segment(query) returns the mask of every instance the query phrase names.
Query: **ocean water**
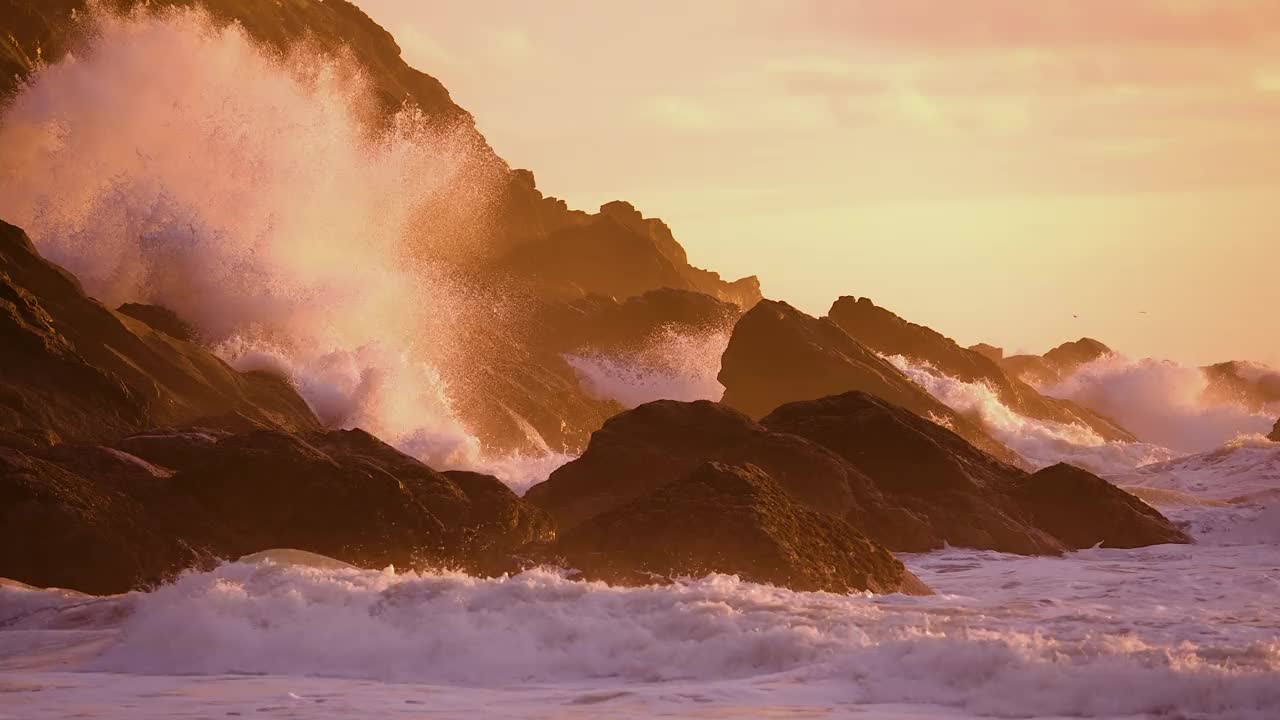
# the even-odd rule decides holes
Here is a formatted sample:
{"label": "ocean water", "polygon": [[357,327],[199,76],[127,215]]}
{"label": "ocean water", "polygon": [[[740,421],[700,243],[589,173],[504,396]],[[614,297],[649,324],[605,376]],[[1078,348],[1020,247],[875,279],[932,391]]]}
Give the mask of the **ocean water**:
{"label": "ocean water", "polygon": [[1197,543],[1130,550],[1092,549],[1050,559],[953,548],[902,559],[939,594],[923,597],[799,593],[716,575],[664,587],[622,588],[571,581],[544,569],[502,579],[362,570],[290,557],[233,563],[148,592],[101,598],[9,585],[0,590],[0,718],[272,718],[599,717],[1182,718],[1271,720],[1280,716],[1280,511],[1275,499],[1280,448],[1253,444],[1221,449],[1136,473],[1169,514],[1195,532]]}

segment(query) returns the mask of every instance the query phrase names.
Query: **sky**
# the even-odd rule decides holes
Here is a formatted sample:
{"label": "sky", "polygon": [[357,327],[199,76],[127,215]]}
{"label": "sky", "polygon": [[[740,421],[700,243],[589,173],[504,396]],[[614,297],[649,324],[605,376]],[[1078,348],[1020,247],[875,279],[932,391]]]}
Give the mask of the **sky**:
{"label": "sky", "polygon": [[1280,363],[1280,6],[1275,0],[614,0],[432,0],[356,0],[371,16],[394,34],[408,63],[440,79],[509,164],[533,170],[543,191],[587,211],[619,198],[668,223],[695,263],[731,277],[758,274],[766,295],[821,315],[838,295],[860,295],[967,344],[982,341],[1034,353],[1087,334],[1128,353],[1203,364],[1232,358]]}

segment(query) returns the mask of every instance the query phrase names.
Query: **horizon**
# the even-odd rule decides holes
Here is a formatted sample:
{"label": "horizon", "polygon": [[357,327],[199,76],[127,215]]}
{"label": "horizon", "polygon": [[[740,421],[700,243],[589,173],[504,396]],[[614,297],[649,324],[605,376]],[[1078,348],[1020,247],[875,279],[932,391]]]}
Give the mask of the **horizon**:
{"label": "horizon", "polygon": [[[1280,365],[1280,347],[1264,333],[1267,309],[1280,305],[1280,288],[1269,278],[1280,259],[1280,243],[1270,242],[1280,190],[1280,132],[1269,120],[1280,107],[1280,66],[1267,51],[1280,36],[1280,8],[1245,0],[1229,3],[1151,0],[1111,9],[1097,3],[1052,3],[1029,12],[996,0],[965,8],[964,18],[924,1],[884,5],[814,1],[783,6],[775,2],[635,5],[560,2],[555,13],[505,0],[459,6],[363,0],[358,4],[397,39],[407,63],[439,79],[508,163],[534,172],[541,190],[587,212],[618,198],[667,223],[694,263],[730,279],[757,274],[766,295],[821,316],[840,295],[860,296],[968,346],[981,342],[1036,355],[1078,337],[1094,337],[1124,354],[1201,365],[1240,359]],[[1104,8],[1113,22],[1094,22]]]}

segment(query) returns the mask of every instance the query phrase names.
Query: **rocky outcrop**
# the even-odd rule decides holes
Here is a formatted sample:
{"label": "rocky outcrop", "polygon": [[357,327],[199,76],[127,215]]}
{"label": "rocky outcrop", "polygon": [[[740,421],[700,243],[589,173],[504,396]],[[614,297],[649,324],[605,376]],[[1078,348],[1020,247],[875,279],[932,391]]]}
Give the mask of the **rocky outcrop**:
{"label": "rocky outcrop", "polygon": [[[394,38],[349,0],[261,2],[237,0],[105,0],[102,7],[163,12],[176,8],[200,8],[218,23],[237,23],[258,43],[278,53],[299,44],[353,60],[364,73],[383,112],[369,114],[374,125],[382,125],[405,106],[421,109],[427,122],[446,129],[471,150],[460,173],[483,185],[496,201],[484,220],[494,220],[481,239],[489,262],[484,268],[465,268],[486,275],[486,282],[512,282],[544,299],[575,299],[591,292],[621,298],[663,287],[690,289],[747,307],[760,298],[759,283],[753,276],[728,283],[713,272],[690,266],[684,251],[665,224],[656,219],[645,219],[630,203],[615,201],[602,206],[596,215],[572,210],[561,200],[544,196],[537,188],[532,171],[512,169],[489,147],[470,114],[454,102],[445,87],[435,78],[407,65]],[[0,17],[5,17],[5,31],[0,38],[0,101],[43,63],[58,62],[86,32],[89,0],[0,0]],[[430,210],[444,216],[457,210],[444,203]]]}
{"label": "rocky outcrop", "polygon": [[552,550],[586,577],[616,584],[649,584],[677,577],[698,577],[711,573],[735,574],[746,580],[805,591],[854,592],[858,591],[923,593],[928,591],[888,550],[871,541],[842,520],[816,511],[798,502],[762,470],[752,465],[729,465],[710,461],[651,493],[593,517],[561,536]]}
{"label": "rocky outcrop", "polygon": [[200,418],[238,413],[262,424],[294,430],[314,429],[319,425],[304,401],[284,379],[263,373],[239,373],[201,346],[180,339],[125,314],[112,311],[86,296],[78,281],[66,271],[40,257],[23,231],[0,221],[0,367],[0,428],[13,432],[80,441],[110,440],[147,427],[187,423]]}
{"label": "rocky outcrop", "polygon": [[584,455],[555,471],[547,481],[531,488],[524,498],[550,513],[566,533],[602,514],[639,501],[710,461],[758,466],[795,499],[818,512],[842,519],[871,539],[895,551],[925,551],[949,544],[1030,554],[1053,553],[1099,543],[1121,546],[1187,541],[1181,533],[1125,493],[1098,478],[1092,485],[1079,483],[1088,473],[1066,479],[1086,489],[1073,506],[1082,516],[1094,513],[1097,521],[1082,520],[1081,535],[1066,532],[1041,510],[1040,496],[1025,489],[1035,476],[985,453],[951,431],[866,392],[851,393],[783,405],[758,422],[720,403],[662,401],[646,404],[614,418],[595,434]]}
{"label": "rocky outcrop", "polygon": [[1045,386],[1052,385],[1066,378],[1081,366],[1107,356],[1114,354],[1108,346],[1096,340],[1086,337],[1076,341],[1065,343],[1047,352],[1043,356],[1029,355],[1017,355],[1004,358],[1001,365],[1011,377],[1016,378],[1035,386]]}
{"label": "rocky outcrop", "polygon": [[281,546],[314,552],[365,567],[455,567],[478,573],[508,569],[510,553],[519,546],[552,539],[552,526],[545,514],[523,502],[496,478],[472,473],[438,473],[361,431],[291,432],[264,430],[232,435],[193,428],[150,433],[119,443],[137,455],[113,447],[61,445],[43,448],[0,448],[0,574],[41,586],[62,586],[95,593],[116,592],[163,580],[186,568]]}
{"label": "rocky outcrop", "polygon": [[[1003,404],[1020,415],[1046,421],[1087,426],[1105,440],[1131,442],[1137,439],[1113,421],[1070,401],[1045,396],[1023,381],[1011,376],[991,357],[962,347],[954,341],[927,327],[908,322],[866,298],[845,297],[838,298],[831,308],[827,317],[851,336],[883,356],[900,355],[914,362],[927,364],[941,374],[969,383],[984,383],[993,389]],[[1063,354],[1056,350],[1050,353],[1060,359]]]}
{"label": "rocky outcrop", "polygon": [[1241,361],[1229,361],[1200,368],[1208,381],[1207,398],[1216,402],[1241,405],[1256,413],[1263,413],[1271,406],[1280,402],[1280,372],[1265,365]]}
{"label": "rocky outcrop", "polygon": [[1280,419],[1278,419],[1271,433],[1267,436],[1271,441],[1280,443]]}
{"label": "rocky outcrop", "polygon": [[987,434],[977,423],[951,410],[864,344],[855,339],[831,320],[813,318],[780,301],[762,301],[738,320],[724,355],[718,380],[726,387],[723,402],[753,417],[762,417],[783,403],[819,398],[855,390],[865,391],[948,426],[982,449],[1011,463],[1018,462],[1015,454]]}

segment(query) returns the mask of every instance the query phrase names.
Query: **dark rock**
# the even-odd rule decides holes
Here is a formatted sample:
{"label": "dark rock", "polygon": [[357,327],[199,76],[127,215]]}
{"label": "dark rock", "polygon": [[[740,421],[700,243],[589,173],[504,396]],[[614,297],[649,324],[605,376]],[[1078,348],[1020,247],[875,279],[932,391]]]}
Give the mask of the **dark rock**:
{"label": "dark rock", "polygon": [[194,328],[175,313],[167,308],[161,306],[135,303],[127,303],[117,308],[118,312],[141,321],[158,331],[163,332],[178,340],[194,342],[197,338]]}
{"label": "dark rock", "polygon": [[1073,548],[1084,548],[1096,545],[1115,548],[1131,548],[1164,543],[1190,543],[1189,537],[1153,508],[1138,498],[1084,470],[1065,464],[1058,464],[1039,471],[1015,483],[1010,492],[1034,523]]}
{"label": "dark rock", "polygon": [[[524,499],[550,513],[566,533],[594,517],[640,501],[708,461],[759,466],[795,499],[813,510],[844,520],[871,539],[895,551],[927,551],[947,544],[1029,554],[1054,553],[1095,544],[1096,538],[1082,545],[1078,535],[1059,536],[1060,527],[1047,518],[1041,526],[1035,496],[1025,494],[1024,485],[1034,476],[985,453],[947,429],[864,391],[782,405],[758,423],[720,403],[662,401],[646,404],[611,419],[592,439],[584,455],[556,470],[547,481],[530,488]],[[1111,486],[1097,478],[1077,506],[1098,520],[1082,522],[1084,535],[1112,533],[1105,528],[1133,525],[1124,541],[1145,544],[1169,542],[1171,526],[1152,523],[1148,507],[1128,505],[1098,488]]]}
{"label": "dark rock", "polygon": [[120,443],[150,460],[110,447],[59,445],[29,453],[0,447],[0,575],[43,586],[56,585],[91,592],[117,592],[159,582],[188,567],[209,565],[218,558],[232,559],[268,548],[287,547],[318,553],[363,567],[457,568],[476,573],[505,571],[515,548],[552,539],[555,530],[545,513],[525,503],[496,478],[472,473],[438,473],[359,430],[292,434],[279,430],[261,430],[235,435],[189,431],[140,434]]}
{"label": "dark rock", "polygon": [[200,567],[203,556],[173,532],[167,519],[149,510],[137,497],[154,491],[155,477],[139,465],[130,472],[127,466],[117,465],[101,475],[84,476],[55,462],[0,447],[0,575],[43,587],[64,587],[92,593],[114,593],[160,581],[188,567]]}
{"label": "dark rock", "polygon": [[0,222],[0,367],[0,427],[9,431],[53,433],[64,441],[106,441],[150,427],[186,423],[202,417],[237,412],[262,424],[296,430],[314,429],[319,424],[304,401],[285,380],[263,373],[238,373],[203,347],[157,332],[138,320],[109,310],[87,296],[76,279],[61,268],[41,258],[21,229]]}
{"label": "dark rock", "polygon": [[658,579],[702,576],[711,573],[738,574],[742,579],[805,591],[929,592],[890,552],[867,538],[843,521],[817,512],[797,502],[766,473],[753,465],[730,465],[712,462],[698,466],[693,472],[627,504],[595,516],[562,536],[553,548],[586,577],[621,584],[649,584]]}
{"label": "dark rock", "polygon": [[732,408],[708,401],[682,402],[665,400],[648,403],[613,417],[591,436],[590,444],[579,458],[555,470],[547,481],[529,488],[524,499],[550,512],[561,530],[569,529],[590,517],[642,497],[689,472],[707,460],[716,460],[728,463],[750,463],[762,468],[797,497],[840,518],[858,510],[851,487],[866,488],[871,484],[832,452],[803,438],[774,433]]}
{"label": "dark rock", "polygon": [[[832,306],[827,317],[851,336],[881,355],[899,355],[919,363],[926,363],[942,374],[962,381],[983,383],[991,387],[1005,406],[1023,416],[1057,423],[1086,425],[1105,440],[1131,442],[1137,439],[1113,421],[1070,401],[1044,396],[1025,382],[1009,376],[997,362],[984,354],[963,348],[954,341],[927,327],[908,322],[866,298],[841,297]],[[1051,351],[1053,357],[1061,357],[1064,350]]]}
{"label": "dark rock", "polygon": [[947,425],[984,450],[1012,463],[1020,462],[1014,453],[986,433],[977,423],[951,410],[864,344],[855,339],[830,320],[813,318],[780,301],[762,301],[738,320],[724,355],[719,379],[726,389],[723,402],[753,417],[761,417],[786,402],[819,398],[853,390],[863,390]]}
{"label": "dark rock", "polygon": [[1278,419],[1271,433],[1267,437],[1274,442],[1280,442],[1280,419]]}

